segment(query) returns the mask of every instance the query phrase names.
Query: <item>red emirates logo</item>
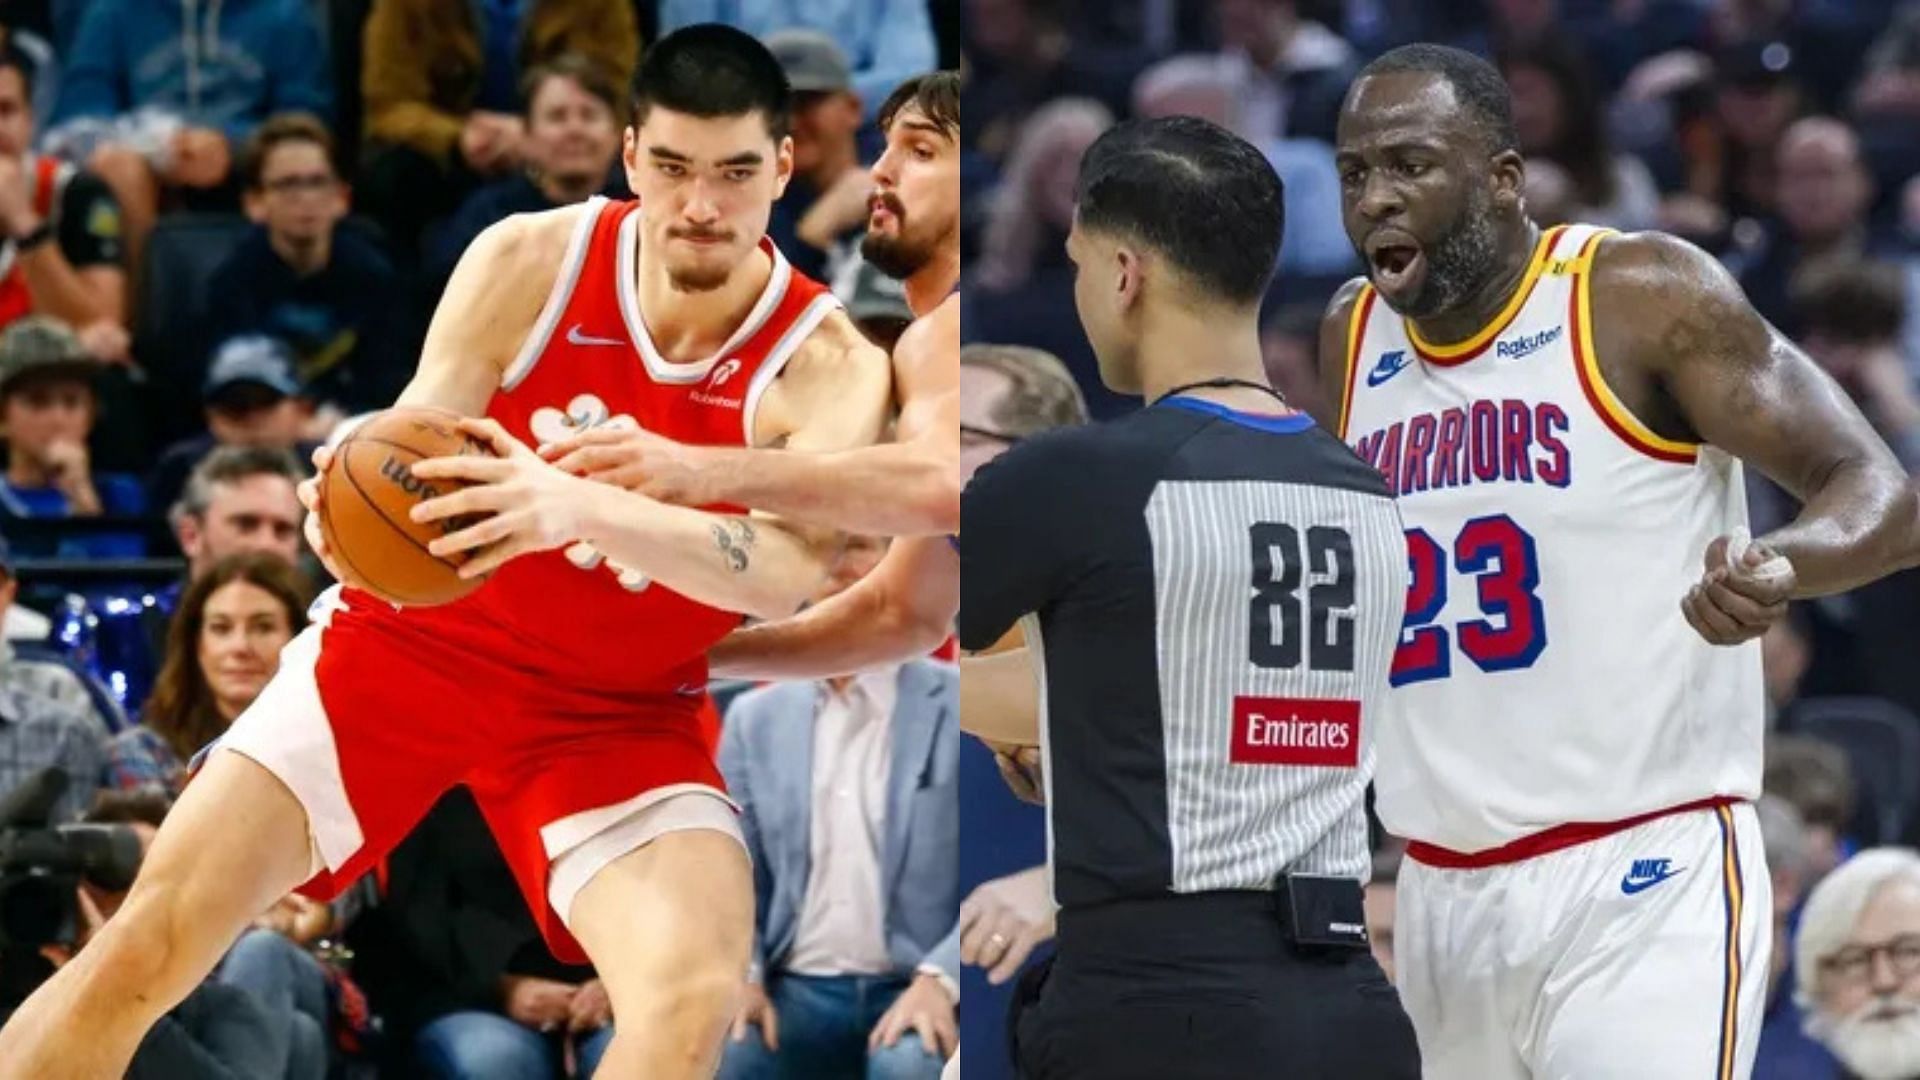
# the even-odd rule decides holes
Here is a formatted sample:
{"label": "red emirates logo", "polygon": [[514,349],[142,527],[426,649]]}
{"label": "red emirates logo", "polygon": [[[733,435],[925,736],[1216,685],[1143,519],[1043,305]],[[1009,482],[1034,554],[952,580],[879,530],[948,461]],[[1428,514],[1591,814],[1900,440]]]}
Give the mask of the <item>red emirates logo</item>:
{"label": "red emirates logo", "polygon": [[1360,738],[1360,702],[1349,700],[1273,698],[1239,696],[1234,699],[1232,745],[1229,759],[1236,764],[1318,766],[1352,768],[1358,765]]}

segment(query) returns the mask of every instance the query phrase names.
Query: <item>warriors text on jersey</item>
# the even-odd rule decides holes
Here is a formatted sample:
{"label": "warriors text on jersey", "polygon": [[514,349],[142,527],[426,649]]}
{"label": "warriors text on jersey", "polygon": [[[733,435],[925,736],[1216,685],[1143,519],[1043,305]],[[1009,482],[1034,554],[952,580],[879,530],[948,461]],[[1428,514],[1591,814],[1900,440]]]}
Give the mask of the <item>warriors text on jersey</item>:
{"label": "warriors text on jersey", "polygon": [[1492,324],[1459,346],[1433,347],[1365,286],[1352,307],[1341,436],[1381,473],[1398,498],[1406,527],[1412,583],[1380,728],[1377,808],[1389,831],[1453,853],[1477,853],[1512,845],[1553,847],[1563,825],[1618,821],[1708,799],[1759,795],[1763,706],[1758,643],[1731,648],[1708,645],[1686,624],[1678,604],[1700,575],[1702,554],[1713,539],[1747,523],[1740,463],[1714,448],[1662,439],[1634,418],[1609,391],[1594,351],[1589,277],[1602,229],[1568,225],[1543,233],[1519,291]]}

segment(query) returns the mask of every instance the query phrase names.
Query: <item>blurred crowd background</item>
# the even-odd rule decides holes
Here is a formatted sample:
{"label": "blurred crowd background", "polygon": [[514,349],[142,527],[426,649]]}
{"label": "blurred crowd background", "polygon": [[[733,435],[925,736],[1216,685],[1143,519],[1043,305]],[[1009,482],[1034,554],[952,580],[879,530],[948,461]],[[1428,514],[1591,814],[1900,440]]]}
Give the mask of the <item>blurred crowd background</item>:
{"label": "blurred crowd background", "polygon": [[[862,329],[887,348],[911,318],[900,289],[859,259],[879,105],[903,79],[958,62],[958,4],[936,0],[9,0],[0,3],[0,712],[0,1017],[77,950],[122,901],[129,874],[200,754],[261,691],[327,575],[303,546],[295,484],[310,471],[309,453],[347,417],[386,406],[411,376],[428,320],[456,260],[479,232],[510,214],[629,194],[619,159],[629,77],[650,42],[685,24],[727,21],[766,41],[794,85],[795,178],[769,229],[796,267],[832,285]],[[853,679],[768,687],[715,685],[705,731],[745,809],[761,904],[754,988],[727,1056],[726,1076],[936,1076],[951,1046],[957,979],[954,673],[949,665],[918,663]],[[615,1021],[595,973],[552,960],[470,795],[456,788],[376,872],[332,905],[290,896],[269,912],[141,1048],[135,1077],[589,1077]],[[899,749],[897,769],[842,776],[824,751],[818,786],[790,765],[811,735]],[[844,588],[880,558],[883,541],[856,542],[826,591]],[[843,921],[841,897],[884,881],[872,919]],[[850,811],[828,801],[838,782],[868,792]],[[813,816],[811,832],[759,828]],[[82,849],[104,852],[84,873],[71,860]]]}
{"label": "blurred crowd background", "polygon": [[[1386,49],[1415,40],[1453,44],[1493,60],[1508,79],[1527,166],[1527,206],[1542,225],[1573,221],[1675,232],[1722,258],[1760,311],[1838,380],[1910,469],[1920,469],[1920,2],[1889,0],[984,0],[965,0],[965,338],[971,350],[1019,346],[1051,355],[1022,363],[1076,384],[1095,419],[1139,406],[1104,389],[1073,310],[1071,268],[1063,252],[1079,155],[1106,127],[1124,118],[1195,114],[1229,127],[1264,150],[1286,184],[1286,233],[1262,328],[1269,375],[1293,404],[1319,413],[1315,332],[1333,289],[1362,268],[1342,228],[1332,145],[1340,102],[1357,69]],[[1794,605],[1793,618],[1764,641],[1770,733],[1763,814],[1779,924],[1767,1023],[1756,1077],[1819,1080],[1844,1075],[1830,1048],[1871,1055],[1856,1014],[1898,1005],[1889,1076],[1920,1076],[1920,882],[1910,853],[1879,853],[1833,883],[1829,903],[1808,904],[1808,893],[1862,850],[1920,842],[1920,572],[1909,572],[1845,595]],[[990,879],[1042,858],[1036,816],[1003,794],[992,764],[967,752],[965,882]],[[968,1076],[1006,1076],[995,987],[968,982]],[[1390,967],[1396,845],[1383,836],[1369,900],[1378,950]],[[980,431],[1024,396],[963,366],[965,410]],[[1793,515],[1792,499],[1750,472],[1756,534]],[[963,445],[986,457],[1014,442],[963,431]],[[1804,910],[1824,918],[1797,951]],[[1862,958],[1863,945],[1903,944]],[[1872,919],[1892,910],[1894,934]]]}

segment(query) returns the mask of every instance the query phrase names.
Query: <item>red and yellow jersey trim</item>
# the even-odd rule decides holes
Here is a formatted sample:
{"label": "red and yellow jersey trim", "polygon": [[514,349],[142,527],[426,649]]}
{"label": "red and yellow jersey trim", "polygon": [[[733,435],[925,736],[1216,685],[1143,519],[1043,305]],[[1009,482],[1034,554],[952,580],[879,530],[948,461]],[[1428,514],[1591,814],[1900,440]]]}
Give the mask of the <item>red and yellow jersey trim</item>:
{"label": "red and yellow jersey trim", "polygon": [[1370,283],[1363,283],[1353,303],[1348,322],[1346,348],[1346,371],[1336,433],[1341,439],[1345,439],[1359,368],[1359,352],[1368,318],[1378,294]]}
{"label": "red and yellow jersey trim", "polygon": [[1597,244],[1608,233],[1596,232],[1583,245],[1575,261],[1575,281],[1569,303],[1569,319],[1573,328],[1572,340],[1580,383],[1591,406],[1614,434],[1629,446],[1654,459],[1679,464],[1693,464],[1697,459],[1698,445],[1662,437],[1643,424],[1614,394],[1602,375],[1593,341],[1590,290],[1592,263]]}

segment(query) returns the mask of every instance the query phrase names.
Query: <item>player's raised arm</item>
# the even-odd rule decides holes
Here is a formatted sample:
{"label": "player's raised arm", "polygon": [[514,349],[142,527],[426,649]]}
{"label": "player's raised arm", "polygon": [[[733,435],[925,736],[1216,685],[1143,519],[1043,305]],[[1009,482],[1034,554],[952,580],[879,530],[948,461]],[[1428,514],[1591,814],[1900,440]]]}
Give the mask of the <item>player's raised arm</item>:
{"label": "player's raised arm", "polygon": [[[1605,240],[1595,256],[1593,294],[1596,348],[1603,363],[1617,349],[1632,371],[1652,380],[1679,409],[1666,423],[1759,467],[1804,504],[1796,519],[1755,543],[1786,557],[1792,566],[1791,596],[1808,597],[1839,592],[1920,562],[1920,497],[1892,453],[1838,384],[1758,314],[1720,263],[1690,244],[1666,235],[1647,233]],[[1703,581],[1715,606],[1742,624],[1736,639],[1757,635],[1743,601],[1773,599],[1766,596],[1726,597]],[[1727,585],[1748,585],[1738,573]]]}
{"label": "player's raised arm", "polygon": [[[802,452],[800,444],[790,442],[785,450],[681,445],[643,431],[588,430],[542,452],[563,469],[685,505],[731,503],[856,534],[894,536],[945,534],[959,530],[958,442],[958,302],[951,299],[905,332],[896,346],[893,361],[900,411],[894,442],[837,451]],[[858,342],[858,332],[843,315],[834,315],[815,334]]]}

